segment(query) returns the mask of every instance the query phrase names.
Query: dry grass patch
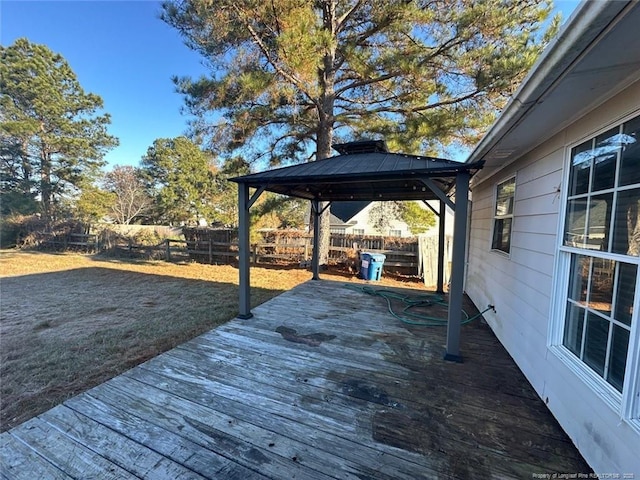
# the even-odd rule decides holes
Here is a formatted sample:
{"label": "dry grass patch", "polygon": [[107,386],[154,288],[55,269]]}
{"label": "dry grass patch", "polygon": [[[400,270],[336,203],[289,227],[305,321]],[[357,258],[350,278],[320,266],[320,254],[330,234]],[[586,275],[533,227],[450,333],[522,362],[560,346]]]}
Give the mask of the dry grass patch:
{"label": "dry grass patch", "polygon": [[[230,265],[173,264],[162,262],[122,261],[85,255],[11,251],[2,251],[0,255],[1,298],[0,321],[0,430],[4,431],[150,358],[233,318],[237,313],[238,270]],[[301,269],[255,268],[251,272],[253,306],[257,305],[311,278],[310,272]],[[345,281],[353,276],[327,272],[322,278]],[[380,285],[406,286],[408,281],[384,278]]]}

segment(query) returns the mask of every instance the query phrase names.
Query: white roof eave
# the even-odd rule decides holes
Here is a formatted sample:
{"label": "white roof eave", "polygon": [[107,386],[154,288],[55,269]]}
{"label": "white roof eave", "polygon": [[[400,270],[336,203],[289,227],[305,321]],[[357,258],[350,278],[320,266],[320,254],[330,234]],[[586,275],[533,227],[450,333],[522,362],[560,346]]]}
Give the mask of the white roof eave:
{"label": "white roof eave", "polygon": [[[554,40],[549,44],[496,121],[470,154],[467,163],[485,160],[485,169],[473,178],[475,185],[542,143],[566,126],[579,118],[595,106],[596,99],[592,97],[590,106],[580,101],[581,109],[567,107],[574,98],[574,105],[580,97],[584,97],[593,91],[590,82],[603,80],[592,75],[570,75],[578,68],[589,64],[591,54],[593,58],[603,52],[592,53],[593,48],[618,22],[623,17],[635,9],[638,14],[637,2],[619,1],[614,2],[584,1],[568,20]],[[620,90],[616,88],[626,82],[625,87],[640,76],[639,59],[631,46],[629,55],[634,56],[629,63],[629,70],[612,76],[605,68],[600,75],[614,85],[609,85],[606,90],[611,95]],[[541,118],[553,118],[555,121],[540,121]]]}

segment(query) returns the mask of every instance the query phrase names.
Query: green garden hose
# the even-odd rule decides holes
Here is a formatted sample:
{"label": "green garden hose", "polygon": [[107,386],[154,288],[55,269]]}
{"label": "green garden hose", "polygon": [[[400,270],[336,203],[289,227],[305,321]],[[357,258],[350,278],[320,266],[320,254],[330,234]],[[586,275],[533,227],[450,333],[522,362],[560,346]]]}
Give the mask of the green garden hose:
{"label": "green garden hose", "polygon": [[[446,326],[449,321],[445,318],[435,317],[424,314],[410,311],[418,307],[425,307],[438,306],[448,308],[448,304],[441,295],[433,294],[404,295],[390,290],[378,289],[368,286],[361,286],[346,284],[343,286],[348,289],[360,292],[373,296],[379,296],[386,300],[390,314],[402,322],[410,325],[431,327],[442,326]],[[493,305],[489,305],[486,309],[470,318],[466,311],[462,310],[463,317],[462,324],[466,324],[471,322],[489,310],[495,310]],[[392,301],[400,302],[405,305],[400,315],[393,310]]]}

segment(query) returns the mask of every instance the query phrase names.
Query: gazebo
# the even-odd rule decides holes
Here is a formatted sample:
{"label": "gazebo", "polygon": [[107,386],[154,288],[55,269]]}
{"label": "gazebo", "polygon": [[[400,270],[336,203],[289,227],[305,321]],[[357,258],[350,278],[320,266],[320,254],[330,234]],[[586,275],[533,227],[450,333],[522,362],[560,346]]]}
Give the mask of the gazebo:
{"label": "gazebo", "polygon": [[[250,267],[249,210],[262,193],[266,191],[311,200],[314,223],[314,234],[312,267],[314,280],[319,280],[319,246],[318,235],[320,215],[334,202],[355,201],[438,200],[440,204],[439,211],[434,211],[439,218],[439,234],[438,291],[443,292],[444,217],[447,205],[454,211],[454,232],[452,254],[452,267],[450,283],[446,347],[444,358],[451,361],[463,361],[459,350],[463,294],[469,183],[470,176],[482,168],[484,162],[462,163],[444,159],[388,152],[384,141],[360,141],[333,145],[339,155],[317,161],[251,174],[230,179],[238,184],[239,229],[238,233],[239,251],[239,318],[246,319],[253,317],[250,308]],[[455,189],[455,203],[450,197]],[[250,188],[255,188],[254,192],[250,195]]]}

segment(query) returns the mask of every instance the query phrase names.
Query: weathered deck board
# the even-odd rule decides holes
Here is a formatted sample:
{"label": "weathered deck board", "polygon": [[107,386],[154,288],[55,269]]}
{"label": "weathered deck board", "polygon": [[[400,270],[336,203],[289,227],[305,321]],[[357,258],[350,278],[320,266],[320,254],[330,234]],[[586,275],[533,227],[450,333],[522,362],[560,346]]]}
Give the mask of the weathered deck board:
{"label": "weathered deck board", "polygon": [[37,454],[41,456],[58,468],[75,478],[101,478],[106,480],[133,479],[139,478],[130,472],[110,462],[87,447],[60,432],[51,425],[39,418],[34,418],[24,423],[20,427],[11,431],[12,434],[35,450]]}
{"label": "weathered deck board", "polygon": [[[290,371],[293,366],[280,359],[272,358],[262,372],[251,373],[250,367],[234,368],[225,367],[224,362],[213,358],[211,353],[204,357],[194,357],[197,353],[180,354],[177,349],[168,356],[183,357],[183,368],[191,368],[192,363],[198,363],[200,368],[207,370],[222,383],[235,384],[239,383],[256,382],[256,388],[265,393],[280,389],[284,391],[282,395],[286,398],[296,399],[299,394],[308,401],[315,401],[324,410],[323,402],[331,402],[332,406],[331,412],[334,418],[350,419],[362,411],[377,407],[397,404],[399,408],[411,407],[415,410],[420,407],[428,406],[428,402],[421,402],[415,397],[403,400],[399,398],[392,400],[385,394],[376,396],[373,384],[358,377],[352,377],[340,382],[333,382],[333,389],[328,388],[332,382],[331,378],[340,376],[335,372],[330,372],[324,376],[323,392],[307,382],[300,383],[299,379],[292,379],[279,373]],[[554,434],[554,429],[539,425],[536,420],[536,428],[529,432],[527,444],[524,448],[512,443],[510,458],[514,457],[516,449],[521,448],[520,456],[527,460],[539,450],[542,454],[556,447],[549,443],[558,443],[559,436]],[[522,418],[509,415],[502,415],[498,418],[493,411],[483,418],[486,428],[500,429],[507,432],[514,428],[521,428]],[[470,428],[477,422],[477,418],[469,418],[465,415],[451,415],[449,422],[454,423],[460,428]],[[504,442],[512,442],[512,438],[504,438]],[[448,431],[443,431],[442,436],[446,439]],[[364,400],[371,402],[369,406],[363,404]],[[455,406],[448,411],[455,414]],[[452,443],[460,439],[451,438]],[[556,442],[550,442],[551,438],[555,438]],[[191,362],[195,358],[199,358],[196,362]],[[363,393],[370,394],[366,398]],[[465,413],[469,412],[465,405]],[[313,410],[313,405],[307,409]],[[560,442],[566,441],[561,437]]]}
{"label": "weathered deck board", "polygon": [[[238,419],[261,427],[267,430],[297,439],[312,447],[325,450],[330,446],[336,454],[338,459],[343,458],[384,473],[389,471],[391,476],[397,478],[433,478],[433,476],[426,476],[420,464],[408,461],[401,464],[387,463],[387,458],[393,459],[387,452],[397,449],[381,448],[363,444],[357,434],[347,432],[344,428],[310,414],[305,417],[303,422],[289,411],[298,409],[289,405],[283,405],[272,402],[254,402],[252,398],[238,400],[229,398],[222,392],[212,393],[201,387],[196,386],[189,392],[190,396],[202,403],[213,405]],[[148,381],[158,381],[157,385],[170,391],[176,388],[184,389],[183,382],[146,374],[143,378]],[[419,462],[420,456],[407,452],[407,456]],[[352,437],[356,440],[348,440]]]}
{"label": "weathered deck board", "polygon": [[[250,421],[262,425],[261,414],[278,417],[280,423],[287,420],[290,426],[296,425],[296,430],[305,429],[308,435],[315,436],[314,432],[324,431],[337,437],[353,441],[351,447],[365,444],[371,437],[371,427],[369,423],[360,421],[362,414],[348,417],[342,413],[334,413],[337,408],[335,403],[324,399],[318,402],[298,394],[289,395],[272,391],[266,395],[267,388],[260,385],[252,385],[240,380],[235,383],[243,385],[242,389],[234,388],[234,382],[223,383],[212,380],[208,377],[206,381],[195,382],[191,385],[186,385],[184,381],[185,376],[190,378],[193,372],[185,371],[176,365],[170,371],[164,370],[165,379],[153,377],[147,371],[140,379],[144,381],[153,378],[160,387],[172,391],[189,389],[185,394],[203,404],[225,405],[223,410],[243,419],[243,411],[257,406],[258,414]],[[401,450],[382,446],[377,449],[390,457],[399,456],[406,462],[420,462],[420,456]],[[406,478],[423,478],[422,466],[418,463],[410,469],[410,475]],[[306,442],[306,437],[300,437],[294,434],[295,430],[291,427],[282,433]],[[323,408],[314,408],[314,403],[319,403]],[[397,479],[401,470],[395,470]]]}
{"label": "weathered deck board", "polygon": [[[159,396],[149,384],[139,387],[141,392],[155,393],[148,401],[149,405],[155,408],[162,408],[166,422],[168,409],[171,413],[171,421],[180,426],[181,432],[204,446],[215,440],[217,450],[227,445],[229,456],[251,465],[259,458],[267,460],[265,473],[282,474],[282,462],[295,459],[295,468],[287,468],[297,478],[309,478],[316,479],[336,478],[355,479],[376,474],[365,465],[352,462],[340,461],[325,455],[318,445],[311,446],[299,440],[301,431],[298,423],[290,422],[286,431],[273,431],[239,417],[234,409],[228,413],[217,412],[210,407],[190,401],[168,392],[162,392]],[[109,393],[114,402],[125,404],[131,400],[124,391],[127,387],[127,383],[123,382]],[[201,422],[202,417],[207,419],[206,425]],[[312,430],[304,433],[313,435]],[[185,389],[179,390],[184,395]]]}
{"label": "weathered deck board", "polygon": [[152,478],[160,480],[169,480],[200,479],[204,478],[191,470],[126,437],[115,432],[103,425],[63,405],[59,405],[39,417],[49,424],[77,442],[87,446],[96,453],[140,478]]}
{"label": "weathered deck board", "polygon": [[410,326],[389,315],[385,300],[344,288],[340,283],[320,281],[304,284],[254,309],[254,319],[231,321],[59,406],[0,436],[0,478],[101,478],[202,479],[404,479],[531,478],[533,473],[590,472],[586,464],[486,325],[476,321],[463,327],[461,347],[466,363],[456,364],[441,360],[446,328]]}
{"label": "weathered deck board", "polygon": [[0,437],[0,473],[3,478],[8,478],[9,474],[13,479],[20,480],[32,480],[36,478],[45,478],[55,480],[65,480],[73,478],[57,468],[52,464],[48,462],[29,447],[21,441],[9,434],[5,434]]}
{"label": "weathered deck board", "polygon": [[95,419],[115,431],[151,449],[207,478],[216,478],[236,480],[262,480],[268,478],[259,473],[246,468],[188,439],[145,420],[137,414],[142,412],[132,413],[122,408],[112,406],[89,394],[73,397],[64,404],[73,410]]}
{"label": "weathered deck board", "polygon": [[[266,356],[261,354],[241,355],[244,350],[234,349],[234,345],[225,345],[224,348],[209,349],[204,353],[205,345],[189,343],[172,351],[171,355],[186,360],[195,360],[200,366],[210,372],[215,368],[217,374],[249,378],[258,382],[273,381],[275,385],[289,391],[302,393],[309,396],[331,396],[335,398],[347,396],[352,405],[358,403],[356,398],[349,395],[357,385],[354,381],[356,377],[339,381],[341,374],[337,371],[326,367],[326,361],[307,365],[303,371],[298,370],[295,375],[290,374],[300,365],[293,358]],[[498,415],[494,408],[489,408],[483,401],[478,402],[475,395],[466,402],[465,409],[473,414],[472,417],[487,418],[492,421],[499,422],[505,427],[522,428],[527,429],[530,425],[522,422],[523,416],[536,422],[539,418],[526,412],[515,417],[505,412]],[[402,404],[416,405],[431,403],[432,399],[413,396],[407,382],[395,378],[394,382],[400,386],[397,392],[396,401]],[[566,436],[557,430],[554,425],[538,424],[532,434],[545,435],[566,442]],[[385,405],[385,398],[371,397],[360,400]],[[366,375],[365,371],[359,371],[357,376]],[[218,342],[216,346],[220,347],[222,343]]]}
{"label": "weathered deck board", "polygon": [[112,405],[117,405],[128,410],[134,409],[140,414],[143,420],[174,431],[179,431],[180,435],[247,468],[258,470],[271,478],[280,476],[287,471],[297,478],[310,480],[314,478],[324,480],[330,477],[306,467],[299,462],[289,465],[288,459],[271,451],[268,446],[272,439],[256,448],[247,437],[247,428],[238,428],[237,422],[230,418],[224,419],[225,414],[220,414],[210,407],[206,407],[177,395],[154,388],[123,376],[98,388],[100,398]]}

